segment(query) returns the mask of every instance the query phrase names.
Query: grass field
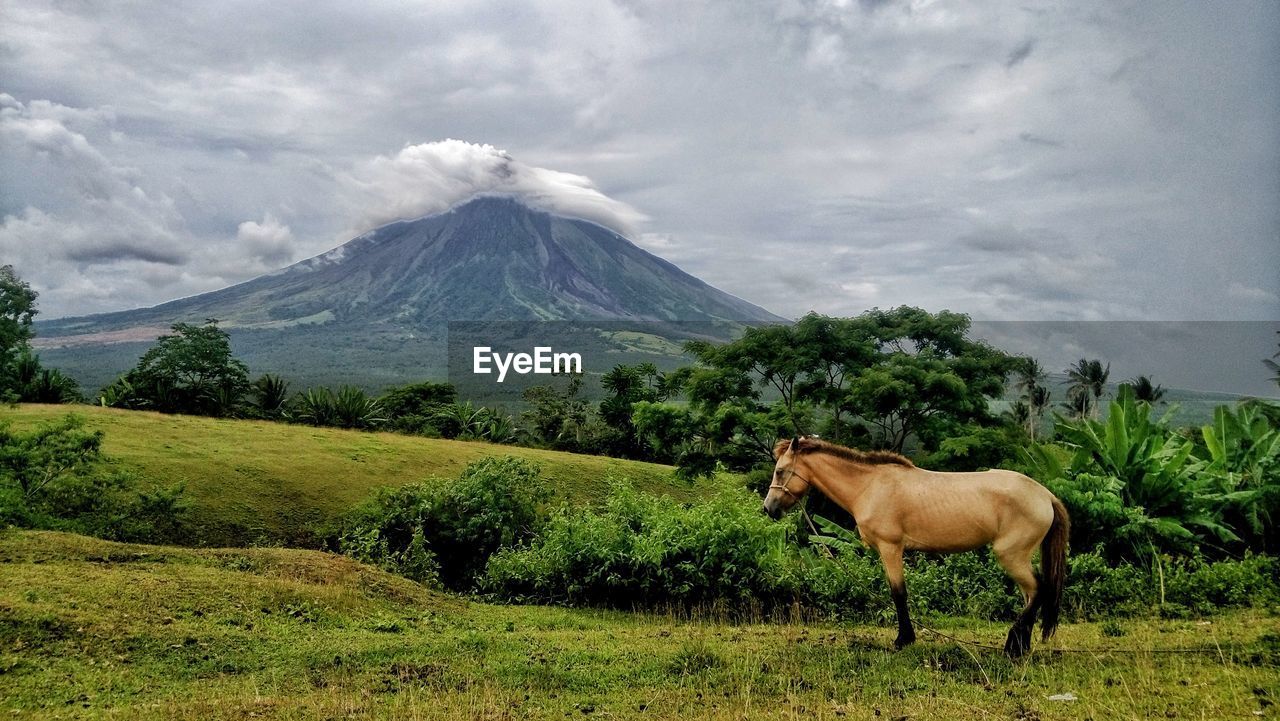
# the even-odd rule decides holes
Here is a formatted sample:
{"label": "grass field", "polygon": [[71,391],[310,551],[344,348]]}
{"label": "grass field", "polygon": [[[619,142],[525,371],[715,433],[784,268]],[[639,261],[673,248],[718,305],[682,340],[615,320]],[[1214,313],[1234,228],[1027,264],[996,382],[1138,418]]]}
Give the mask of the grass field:
{"label": "grass field", "polygon": [[[1108,637],[1095,624],[1065,625],[1052,645],[1086,651],[1062,654],[1041,649],[1017,664],[994,652],[927,639],[900,653],[889,651],[892,629],[784,622],[729,624],[656,615],[486,605],[441,595],[344,558],[308,551],[269,549],[199,550],[117,544],[65,534],[9,531],[0,535],[0,712],[5,718],[236,719],[391,718],[414,719],[598,718],[825,719],[1217,719],[1275,717],[1280,661],[1276,617],[1263,611],[1241,612],[1204,621],[1129,621],[1120,637]],[[1003,637],[1001,626],[973,621],[937,621],[950,634],[993,642]],[[1061,692],[1074,694],[1076,701],[1048,700]],[[1194,653],[1160,653],[1178,647]]]}
{"label": "grass field", "polygon": [[671,467],[648,463],[490,444],[242,420],[228,420],[80,406],[23,405],[0,411],[0,421],[10,420],[19,430],[62,417],[70,410],[86,418],[88,427],[105,431],[104,453],[119,465],[137,472],[145,483],[163,485],[185,482],[192,509],[193,537],[207,545],[246,545],[250,543],[309,544],[311,530],[354,506],[378,487],[420,481],[429,477],[452,478],[469,462],[494,454],[513,455],[539,463],[558,497],[578,504],[603,499],[611,478],[626,478],[647,491],[667,494],[683,500],[705,492],[675,478]]}

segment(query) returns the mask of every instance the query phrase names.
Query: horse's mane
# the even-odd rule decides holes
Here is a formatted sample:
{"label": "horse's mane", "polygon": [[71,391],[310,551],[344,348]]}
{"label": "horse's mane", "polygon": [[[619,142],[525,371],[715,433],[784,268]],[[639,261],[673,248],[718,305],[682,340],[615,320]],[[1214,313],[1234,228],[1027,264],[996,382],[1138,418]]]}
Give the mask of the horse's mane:
{"label": "horse's mane", "polygon": [[877,465],[893,464],[914,468],[913,462],[904,456],[894,452],[881,450],[863,451],[839,445],[815,438],[801,438],[793,445],[792,440],[781,440],[775,445],[774,452],[775,458],[779,457],[791,447],[797,454],[824,453],[857,463]]}

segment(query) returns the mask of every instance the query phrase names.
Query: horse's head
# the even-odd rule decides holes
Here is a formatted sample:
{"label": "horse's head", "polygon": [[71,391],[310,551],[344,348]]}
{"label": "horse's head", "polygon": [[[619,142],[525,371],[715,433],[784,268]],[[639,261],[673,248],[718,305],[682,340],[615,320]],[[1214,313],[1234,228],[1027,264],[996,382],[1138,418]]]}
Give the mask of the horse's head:
{"label": "horse's head", "polygon": [[809,490],[810,481],[798,472],[796,467],[799,457],[800,439],[794,438],[789,441],[780,441],[775,448],[776,463],[771,483],[764,501],[763,512],[775,520],[797,503]]}

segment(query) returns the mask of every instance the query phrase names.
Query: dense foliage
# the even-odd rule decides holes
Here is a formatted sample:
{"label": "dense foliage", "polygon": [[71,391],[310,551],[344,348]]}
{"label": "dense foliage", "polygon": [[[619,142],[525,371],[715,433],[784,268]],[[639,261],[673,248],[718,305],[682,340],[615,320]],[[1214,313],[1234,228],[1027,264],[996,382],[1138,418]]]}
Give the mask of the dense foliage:
{"label": "dense foliage", "polygon": [[172,326],[172,334],[162,336],[144,354],[135,367],[101,392],[100,403],[110,406],[222,417],[239,415],[251,388],[247,367],[233,356],[228,335],[213,319],[201,325],[178,323]]}
{"label": "dense foliage", "polygon": [[623,605],[648,608],[716,604],[771,607],[791,602],[794,586],[785,526],[770,522],[746,494],[727,494],[702,505],[687,507],[673,505],[665,498],[643,495],[624,485],[616,487],[603,510],[564,509],[554,515],[532,546],[501,551],[489,561],[483,586],[509,599],[582,605]]}
{"label": "dense foliage", "polygon": [[59,370],[43,368],[38,357],[32,351],[30,341],[33,335],[32,322],[37,313],[35,301],[38,295],[27,283],[19,278],[11,265],[0,266],[0,402],[70,403],[79,401],[81,397],[77,382]]}
{"label": "dense foliage", "polygon": [[[811,539],[820,545],[801,545],[794,526],[770,522],[758,512],[759,498],[748,492],[730,492],[696,505],[677,505],[619,484],[603,509],[561,509],[530,544],[500,550],[490,558],[481,586],[493,597],[507,601],[614,607],[629,609],[712,608],[726,613],[749,615],[789,609],[794,604],[817,614],[861,620],[887,619],[892,612],[879,560],[849,532],[819,518],[822,534]],[[1157,572],[1148,566],[1111,562],[1096,553],[1073,554],[1063,611],[1073,618],[1100,618],[1157,611],[1176,614],[1207,614],[1219,609],[1276,601],[1280,566],[1270,557],[1246,555],[1243,559],[1208,562],[1196,556],[1178,557]],[[920,554],[909,557],[907,579],[913,609],[922,612],[1011,620],[1021,606],[1018,591],[988,551],[936,557]]]}
{"label": "dense foliage", "polygon": [[1003,393],[1006,376],[1016,367],[1018,360],[968,336],[969,317],[945,311],[934,314],[916,308],[902,307],[890,310],[872,310],[853,318],[832,318],[811,313],[794,324],[748,328],[739,340],[719,346],[697,341],[686,346],[699,362],[670,379],[689,400],[686,406],[642,400],[634,405],[636,428],[654,449],[673,449],[674,460],[687,475],[706,475],[719,463],[738,471],[771,461],[776,438],[816,432],[836,442],[901,451],[910,443],[925,451],[936,451],[945,438],[1000,423],[989,411],[989,400]]}
{"label": "dense foliage", "polygon": [[1219,407],[1214,424],[1184,436],[1162,419],[1152,419],[1152,404],[1137,400],[1133,388],[1125,384],[1111,403],[1105,420],[1059,418],[1055,429],[1060,442],[1030,447],[1028,455],[1034,476],[1044,481],[1064,502],[1073,515],[1073,549],[1098,549],[1110,558],[1143,558],[1162,553],[1187,553],[1197,549],[1218,556],[1243,549],[1268,550],[1275,520],[1280,512],[1280,435],[1273,421],[1255,404],[1246,404],[1234,411]]}
{"label": "dense foliage", "polygon": [[539,526],[539,507],[548,497],[538,466],[514,457],[489,457],[468,465],[456,480],[434,479],[379,491],[375,497],[352,512],[336,535],[335,550],[422,581],[438,579],[450,588],[469,589],[493,552],[529,539]]}
{"label": "dense foliage", "polygon": [[69,415],[58,422],[43,424],[28,432],[15,432],[6,424],[0,424],[0,527],[10,526],[71,531],[111,539],[162,543],[182,540],[185,509],[181,486],[157,490],[139,490],[132,474],[109,467],[101,455],[102,431],[85,431],[83,419]]}

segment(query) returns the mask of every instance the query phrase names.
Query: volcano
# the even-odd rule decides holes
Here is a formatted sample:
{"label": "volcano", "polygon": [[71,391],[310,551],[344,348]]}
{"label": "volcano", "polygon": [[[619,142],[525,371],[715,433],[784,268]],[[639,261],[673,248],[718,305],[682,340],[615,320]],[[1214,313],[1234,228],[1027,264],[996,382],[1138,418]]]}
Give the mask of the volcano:
{"label": "volcano", "polygon": [[781,317],[711,286],[600,224],[541,211],[510,197],[478,197],[441,214],[387,224],[323,254],[228,288],[147,308],[37,323],[37,347],[47,364],[67,369],[92,390],[131,366],[143,349],[171,324],[216,318],[231,334],[237,352],[255,371],[279,373],[307,382],[353,382],[374,386],[430,375],[442,361],[439,340],[448,321],[707,321],[738,328],[743,323],[783,321]]}

